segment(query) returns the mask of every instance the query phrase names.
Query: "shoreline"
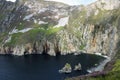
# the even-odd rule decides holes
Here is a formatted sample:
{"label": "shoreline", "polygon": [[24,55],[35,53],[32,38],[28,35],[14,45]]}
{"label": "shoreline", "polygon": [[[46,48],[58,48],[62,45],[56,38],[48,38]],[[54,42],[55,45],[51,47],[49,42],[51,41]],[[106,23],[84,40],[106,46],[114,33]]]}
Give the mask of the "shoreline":
{"label": "shoreline", "polygon": [[100,63],[97,67],[93,67],[93,68],[86,70],[90,73],[91,73],[99,71],[101,71],[99,72],[103,71],[106,64],[112,60],[108,57],[109,58],[107,58]]}

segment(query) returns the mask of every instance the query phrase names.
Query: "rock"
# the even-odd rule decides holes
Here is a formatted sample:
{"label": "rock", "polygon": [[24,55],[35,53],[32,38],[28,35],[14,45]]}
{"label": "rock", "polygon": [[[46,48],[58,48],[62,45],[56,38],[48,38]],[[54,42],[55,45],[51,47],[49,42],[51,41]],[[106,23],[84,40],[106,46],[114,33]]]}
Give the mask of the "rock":
{"label": "rock", "polygon": [[67,63],[66,63],[64,67],[60,70],[58,71],[61,73],[71,73],[72,71],[71,65]]}
{"label": "rock", "polygon": [[25,49],[23,46],[17,46],[13,49],[13,53],[11,54],[15,55],[20,56],[24,55]]}
{"label": "rock", "polygon": [[82,70],[81,65],[79,62],[77,66],[76,64],[74,70],[77,71]]}
{"label": "rock", "polygon": [[96,67],[98,64],[95,64]]}
{"label": "rock", "polygon": [[[23,53],[29,54],[36,53],[47,53],[52,56],[58,55],[55,53],[61,53],[59,54],[64,55],[75,52],[74,55],[78,55],[77,51],[78,52],[91,53],[100,52],[98,53],[96,54],[101,55],[100,53],[101,53],[105,55],[108,55],[104,57],[110,56],[112,57],[117,50],[119,46],[117,43],[120,41],[119,36],[120,32],[119,23],[119,19],[120,9],[119,11],[120,0],[99,0],[89,5],[83,6],[71,6],[57,2],[49,2],[42,0],[17,0],[15,3],[6,1],[7,0],[0,0],[0,47],[2,47],[3,46],[7,48],[1,48],[0,53],[3,54],[9,53],[9,47],[15,48],[12,51],[14,55],[23,55]],[[23,47],[19,46],[23,44]],[[116,18],[113,20],[114,16]]]}
{"label": "rock", "polygon": [[76,56],[81,54],[81,52],[75,52],[74,55]]}

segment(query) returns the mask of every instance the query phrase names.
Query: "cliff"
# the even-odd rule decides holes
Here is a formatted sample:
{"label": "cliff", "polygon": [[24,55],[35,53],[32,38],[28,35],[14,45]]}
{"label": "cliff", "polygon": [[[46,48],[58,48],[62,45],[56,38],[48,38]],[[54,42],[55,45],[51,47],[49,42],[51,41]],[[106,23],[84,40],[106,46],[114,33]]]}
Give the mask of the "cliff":
{"label": "cliff", "polygon": [[120,23],[120,1],[118,0],[99,0],[93,3],[86,6],[81,5],[79,6],[70,6],[62,3],[52,2],[41,0],[17,0],[15,3],[6,1],[4,0],[0,0],[0,53],[3,54],[7,54],[22,55],[26,54],[43,53],[47,53],[51,55],[55,55],[60,53],[62,54],[75,53],[82,52],[94,54],[95,53],[100,53],[104,55],[110,56],[114,56],[114,55],[118,49],[119,37]]}

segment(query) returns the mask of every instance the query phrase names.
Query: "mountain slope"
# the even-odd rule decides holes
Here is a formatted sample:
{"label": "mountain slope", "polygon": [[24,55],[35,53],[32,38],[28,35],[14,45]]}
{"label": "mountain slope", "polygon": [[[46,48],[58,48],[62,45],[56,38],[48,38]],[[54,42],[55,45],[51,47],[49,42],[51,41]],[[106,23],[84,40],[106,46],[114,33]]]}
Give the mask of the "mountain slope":
{"label": "mountain slope", "polygon": [[116,53],[117,48],[117,44],[119,41],[119,30],[120,14],[119,16],[120,11],[119,6],[120,8],[120,1],[118,0],[99,0],[96,2],[86,6],[70,6],[62,3],[42,1],[40,0],[17,0],[17,2],[16,3],[8,2],[4,0],[0,0],[0,10],[1,8],[0,15],[0,47],[1,45],[0,52],[2,54],[7,54],[11,53],[15,55],[20,55],[36,53],[47,53],[51,55],[55,55],[58,53],[64,54],[71,53],[75,52],[75,53],[79,52],[94,53],[101,53],[105,55],[112,56]]}

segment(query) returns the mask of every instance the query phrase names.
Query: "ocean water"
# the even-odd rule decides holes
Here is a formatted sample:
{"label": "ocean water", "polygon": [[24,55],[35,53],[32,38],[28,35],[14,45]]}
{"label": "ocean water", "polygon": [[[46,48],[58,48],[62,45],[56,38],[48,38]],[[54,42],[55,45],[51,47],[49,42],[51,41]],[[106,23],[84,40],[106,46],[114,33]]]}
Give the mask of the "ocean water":
{"label": "ocean water", "polygon": [[[18,57],[19,56],[5,55],[0,55],[0,80],[63,80],[68,77],[72,77],[81,75],[89,73],[87,72],[87,68],[88,69],[95,66],[95,64],[99,64],[100,62],[104,60],[104,58],[99,56],[87,54],[84,53],[76,56],[71,54],[72,55],[61,56],[61,55],[56,57],[52,57],[48,55],[29,55]],[[66,63],[67,63],[71,64],[72,68],[79,63],[81,63],[82,69],[81,71],[71,71],[73,72],[69,74],[59,73],[59,71],[62,67],[63,68]]]}

